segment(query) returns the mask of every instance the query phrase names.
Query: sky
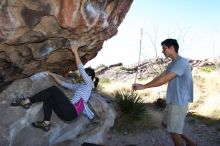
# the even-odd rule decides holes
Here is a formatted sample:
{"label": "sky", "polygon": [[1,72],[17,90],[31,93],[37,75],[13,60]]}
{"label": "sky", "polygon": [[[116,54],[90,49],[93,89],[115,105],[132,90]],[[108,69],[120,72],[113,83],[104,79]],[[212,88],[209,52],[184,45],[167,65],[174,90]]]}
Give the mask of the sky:
{"label": "sky", "polygon": [[[137,63],[139,59],[139,52],[140,54],[140,60],[149,59],[159,57],[164,57],[162,53],[161,44],[162,41],[168,38],[172,38],[177,39],[180,47],[179,50],[179,54],[184,57],[192,59],[200,59],[215,58],[220,56],[220,0],[134,0],[129,10],[120,26],[118,28],[118,33],[114,36],[106,41],[105,41],[102,49],[95,58],[89,61],[86,66],[96,67],[101,64],[108,65],[119,63],[126,65]],[[143,33],[141,34],[141,29]]]}

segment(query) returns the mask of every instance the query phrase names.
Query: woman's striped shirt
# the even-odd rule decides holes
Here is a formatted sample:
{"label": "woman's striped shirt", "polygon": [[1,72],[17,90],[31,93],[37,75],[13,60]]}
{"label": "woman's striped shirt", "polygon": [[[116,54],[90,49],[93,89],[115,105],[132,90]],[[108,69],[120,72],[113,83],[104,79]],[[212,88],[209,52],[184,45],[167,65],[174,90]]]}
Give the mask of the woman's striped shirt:
{"label": "woman's striped shirt", "polygon": [[77,67],[79,71],[80,74],[84,80],[84,82],[83,83],[79,83],[73,84],[62,81],[62,86],[76,92],[72,95],[71,102],[73,104],[74,104],[78,102],[80,98],[82,98],[84,102],[84,107],[83,114],[87,116],[89,119],[93,119],[94,115],[94,114],[88,106],[88,104],[87,103],[90,97],[93,86],[93,82],[91,78],[91,77],[88,76],[84,69],[83,64],[78,64]]}

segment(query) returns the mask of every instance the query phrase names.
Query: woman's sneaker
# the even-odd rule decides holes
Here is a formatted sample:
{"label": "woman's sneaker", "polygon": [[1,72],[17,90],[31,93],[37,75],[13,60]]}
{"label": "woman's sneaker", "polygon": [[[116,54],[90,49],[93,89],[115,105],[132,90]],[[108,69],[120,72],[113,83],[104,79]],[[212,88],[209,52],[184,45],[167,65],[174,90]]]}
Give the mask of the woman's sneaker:
{"label": "woman's sneaker", "polygon": [[35,121],[37,122],[33,122],[32,125],[33,127],[38,128],[39,128],[45,131],[49,131],[51,126],[51,124],[49,123],[44,122],[46,121]]}
{"label": "woman's sneaker", "polygon": [[31,107],[31,103],[29,102],[30,103],[26,103],[24,98],[19,98],[21,99],[17,99],[11,103],[11,106],[20,106],[26,109],[29,109]]}

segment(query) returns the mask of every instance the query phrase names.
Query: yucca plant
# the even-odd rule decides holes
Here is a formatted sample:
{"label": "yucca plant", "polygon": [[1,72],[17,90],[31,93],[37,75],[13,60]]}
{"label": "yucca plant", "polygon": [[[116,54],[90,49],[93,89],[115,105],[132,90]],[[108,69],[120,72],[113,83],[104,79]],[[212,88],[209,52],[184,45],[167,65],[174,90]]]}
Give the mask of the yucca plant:
{"label": "yucca plant", "polygon": [[146,106],[143,100],[140,95],[135,92],[135,91],[128,89],[120,89],[122,90],[118,90],[114,91],[113,95],[115,98],[118,105],[120,109],[123,114],[123,115],[127,120],[131,122],[135,120],[139,120],[145,117],[147,114]]}

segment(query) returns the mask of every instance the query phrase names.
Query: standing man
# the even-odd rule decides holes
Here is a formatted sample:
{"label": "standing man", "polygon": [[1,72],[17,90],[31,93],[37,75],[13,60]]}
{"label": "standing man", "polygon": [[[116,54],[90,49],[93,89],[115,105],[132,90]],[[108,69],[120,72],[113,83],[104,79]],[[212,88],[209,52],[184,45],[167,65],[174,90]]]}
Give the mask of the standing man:
{"label": "standing man", "polygon": [[157,87],[162,85],[168,82],[166,97],[166,101],[167,105],[165,111],[164,117],[162,122],[162,126],[165,127],[170,134],[174,142],[175,146],[184,146],[184,139],[188,146],[197,146],[194,142],[183,134],[184,123],[188,108],[188,103],[193,101],[193,82],[190,64],[187,59],[182,57],[178,55],[179,45],[175,39],[166,39],[161,43],[162,47],[162,53],[167,57],[171,58],[172,62],[168,64],[167,68],[162,74],[155,78],[151,81],[145,84],[140,84],[136,83],[131,86],[135,90],[142,90],[148,88]]}

